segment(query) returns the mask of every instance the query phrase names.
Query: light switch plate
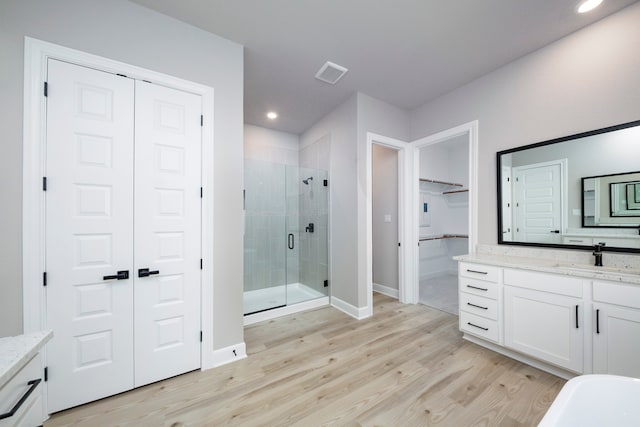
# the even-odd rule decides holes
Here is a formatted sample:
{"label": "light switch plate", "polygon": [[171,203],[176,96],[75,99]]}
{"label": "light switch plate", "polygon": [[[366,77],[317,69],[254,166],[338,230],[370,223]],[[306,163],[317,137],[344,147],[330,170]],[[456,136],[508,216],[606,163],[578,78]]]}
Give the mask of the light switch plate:
{"label": "light switch plate", "polygon": [[386,223],[390,223],[391,221],[391,215],[389,214],[385,214],[384,217],[384,222]]}

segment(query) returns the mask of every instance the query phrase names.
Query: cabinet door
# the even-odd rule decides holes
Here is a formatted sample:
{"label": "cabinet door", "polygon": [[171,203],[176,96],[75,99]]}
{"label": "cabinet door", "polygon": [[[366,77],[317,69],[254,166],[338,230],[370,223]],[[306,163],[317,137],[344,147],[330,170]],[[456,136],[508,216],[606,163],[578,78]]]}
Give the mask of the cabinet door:
{"label": "cabinet door", "polygon": [[504,320],[505,346],[520,352],[570,370],[577,372],[583,372],[583,328],[582,301],[576,298],[508,286],[504,286],[504,298],[505,316]]}
{"label": "cabinet door", "polygon": [[594,304],[594,323],[593,352],[594,374],[611,374],[628,376],[640,378],[640,311],[606,304]]}

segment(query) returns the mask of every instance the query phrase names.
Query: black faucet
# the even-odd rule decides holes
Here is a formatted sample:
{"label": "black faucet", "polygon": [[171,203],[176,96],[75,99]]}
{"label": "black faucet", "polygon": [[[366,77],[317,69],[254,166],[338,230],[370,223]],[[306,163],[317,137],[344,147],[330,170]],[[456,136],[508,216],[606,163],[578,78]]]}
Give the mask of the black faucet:
{"label": "black faucet", "polygon": [[603,266],[602,259],[602,253],[603,247],[607,244],[603,242],[600,242],[596,244],[595,243],[593,255],[595,256],[595,266]]}

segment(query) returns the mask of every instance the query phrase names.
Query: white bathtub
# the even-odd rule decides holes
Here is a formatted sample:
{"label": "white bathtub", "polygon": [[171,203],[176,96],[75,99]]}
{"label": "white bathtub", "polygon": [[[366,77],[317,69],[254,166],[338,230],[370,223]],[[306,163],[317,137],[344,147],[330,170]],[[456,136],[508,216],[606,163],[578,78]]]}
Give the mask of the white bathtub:
{"label": "white bathtub", "polygon": [[640,425],[640,379],[610,375],[583,375],[569,380],[562,389],[540,423],[538,427],[606,427],[610,426],[621,427],[632,426],[636,427]]}

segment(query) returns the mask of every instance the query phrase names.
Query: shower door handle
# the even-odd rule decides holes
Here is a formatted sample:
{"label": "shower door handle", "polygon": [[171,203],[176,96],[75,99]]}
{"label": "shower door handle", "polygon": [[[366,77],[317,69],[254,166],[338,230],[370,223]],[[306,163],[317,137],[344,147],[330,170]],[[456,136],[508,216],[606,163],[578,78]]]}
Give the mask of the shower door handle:
{"label": "shower door handle", "polygon": [[290,233],[289,235],[288,233],[288,248],[291,250],[295,249],[294,248],[295,240],[294,235]]}

